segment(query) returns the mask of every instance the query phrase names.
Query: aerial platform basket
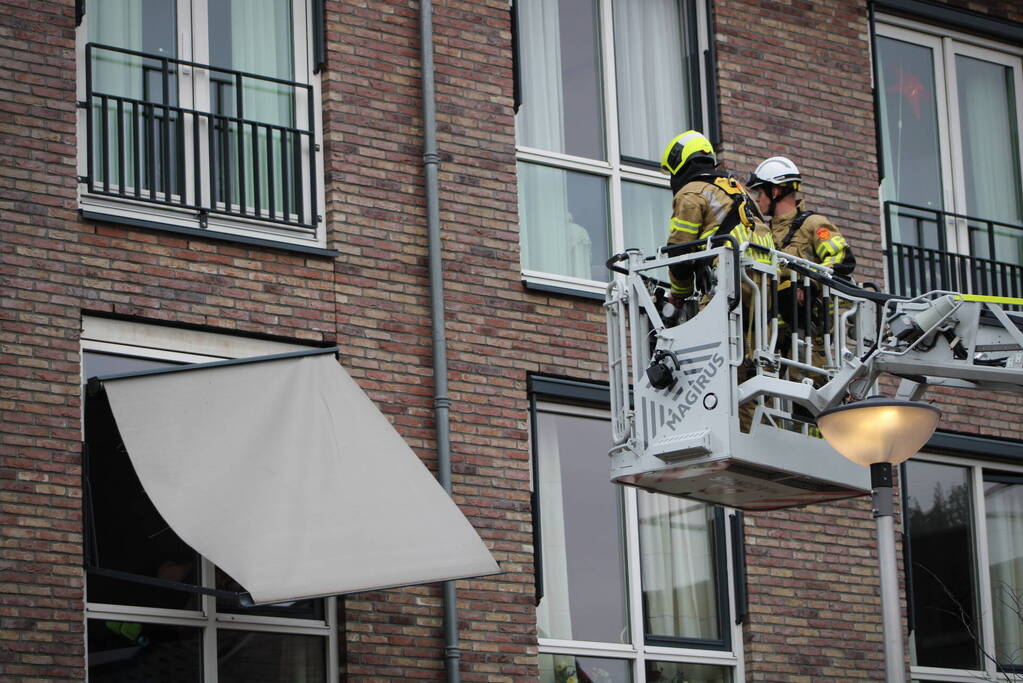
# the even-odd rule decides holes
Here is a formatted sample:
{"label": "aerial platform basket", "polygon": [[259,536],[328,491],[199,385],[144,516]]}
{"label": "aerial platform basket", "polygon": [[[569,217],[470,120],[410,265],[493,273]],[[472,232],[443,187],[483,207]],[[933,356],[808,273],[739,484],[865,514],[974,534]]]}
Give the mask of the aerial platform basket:
{"label": "aerial platform basket", "polygon": [[[1023,300],[935,290],[912,298],[866,290],[834,277],[824,266],[755,245],[739,245],[730,235],[663,250],[649,259],[634,250],[613,258],[608,265],[625,276],[608,285],[606,301],[613,439],[611,480],[652,491],[750,510],[771,510],[858,496],[869,492],[868,470],[845,459],[820,438],[813,421],[820,412],[850,399],[864,399],[884,372],[902,379],[897,396],[918,401],[930,386],[1023,393]],[[664,294],[667,267],[676,264],[697,276],[694,281],[702,287],[678,309]],[[749,257],[750,248],[770,255],[770,264]]]}
{"label": "aerial platform basket", "polygon": [[[869,492],[868,472],[842,457],[817,435],[809,422],[792,415],[797,402],[805,405],[804,415],[816,414],[812,385],[778,379],[788,369],[804,365],[796,360],[784,367],[776,357],[778,325],[769,315],[777,285],[776,268],[741,256],[734,244],[694,253],[659,256],[644,260],[638,252],[626,253],[626,276],[608,286],[607,308],[614,447],[611,451],[611,480],[651,491],[749,510],[771,510],[859,496]],[[672,325],[670,306],[656,290],[668,264],[688,261],[714,268],[714,291],[693,299],[689,318]],[[798,400],[778,398],[765,393],[780,381]],[[812,361],[812,355],[798,343],[795,352]],[[826,370],[818,374],[818,385],[827,379]],[[740,420],[740,402],[746,403],[744,419]],[[758,374],[748,371],[753,364],[759,364]],[[847,326],[848,314],[837,326]]]}

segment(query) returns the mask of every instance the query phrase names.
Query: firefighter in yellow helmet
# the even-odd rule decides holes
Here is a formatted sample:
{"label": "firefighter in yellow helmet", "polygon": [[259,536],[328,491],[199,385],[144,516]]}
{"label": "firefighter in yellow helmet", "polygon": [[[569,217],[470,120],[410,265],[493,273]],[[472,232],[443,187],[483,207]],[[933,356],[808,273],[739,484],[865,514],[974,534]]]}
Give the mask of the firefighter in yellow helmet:
{"label": "firefighter in yellow helmet", "polygon": [[[668,245],[683,244],[722,234],[731,234],[740,244],[749,243],[773,249],[774,245],[769,227],[761,220],[745,190],[739,182],[717,166],[717,160],[711,142],[699,132],[691,130],[677,135],[666,146],[661,159],[661,169],[671,176],[673,206]],[[670,266],[671,298],[677,306],[693,295],[697,284],[694,271],[683,264]],[[757,371],[752,362],[752,348],[750,294],[745,283],[742,290],[745,361],[736,374],[740,384]],[[749,401],[739,407],[739,425],[742,432],[749,432],[754,414],[755,402]],[[764,263],[771,263],[771,253],[748,247],[744,254]]]}
{"label": "firefighter in yellow helmet", "polygon": [[[726,233],[733,235],[741,244],[747,242],[773,248],[773,242],[770,230],[757,216],[752,203],[741,184],[722,169],[717,168],[717,161],[711,142],[699,132],[690,130],[676,136],[666,146],[661,159],[661,169],[671,176],[671,186],[673,197],[673,211],[667,245],[682,244]],[[692,296],[695,287],[693,274],[683,266],[675,266],[670,270],[672,298],[677,300]],[[749,248],[745,255],[770,264],[770,254]]]}

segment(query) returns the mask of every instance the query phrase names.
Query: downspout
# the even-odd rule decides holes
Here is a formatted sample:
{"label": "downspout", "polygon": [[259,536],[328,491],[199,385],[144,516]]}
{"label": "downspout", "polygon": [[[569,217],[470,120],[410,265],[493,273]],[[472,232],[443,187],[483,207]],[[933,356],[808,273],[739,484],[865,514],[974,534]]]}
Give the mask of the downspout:
{"label": "downspout", "polygon": [[[432,328],[432,345],[435,393],[434,400],[439,481],[448,494],[452,494],[448,383],[447,379],[448,367],[446,348],[442,259],[440,231],[438,170],[439,156],[437,149],[432,18],[432,0],[421,0],[420,22],[423,108],[424,166]],[[460,683],[460,654],[455,581],[443,582],[443,621],[445,648],[444,659],[448,683]]]}

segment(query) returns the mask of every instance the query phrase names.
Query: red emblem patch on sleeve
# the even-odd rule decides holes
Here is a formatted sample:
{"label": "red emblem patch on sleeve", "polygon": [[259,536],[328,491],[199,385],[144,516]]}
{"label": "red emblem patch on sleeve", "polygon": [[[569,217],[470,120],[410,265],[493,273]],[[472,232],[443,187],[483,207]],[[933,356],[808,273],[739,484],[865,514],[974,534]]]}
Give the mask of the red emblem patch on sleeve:
{"label": "red emblem patch on sleeve", "polygon": [[831,234],[828,229],[822,228],[816,232],[817,238],[822,241],[826,241],[830,238]]}

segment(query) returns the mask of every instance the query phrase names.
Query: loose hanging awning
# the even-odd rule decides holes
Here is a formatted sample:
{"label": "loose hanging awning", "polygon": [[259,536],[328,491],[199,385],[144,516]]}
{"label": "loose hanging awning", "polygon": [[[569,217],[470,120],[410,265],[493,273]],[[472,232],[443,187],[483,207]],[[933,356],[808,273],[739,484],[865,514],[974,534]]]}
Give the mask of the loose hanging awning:
{"label": "loose hanging awning", "polygon": [[467,519],[371,400],[337,362],[334,349],[185,366],[90,379],[90,391],[103,390],[136,473],[156,509],[183,540],[237,580],[257,603],[270,603],[500,573],[500,569]]}

